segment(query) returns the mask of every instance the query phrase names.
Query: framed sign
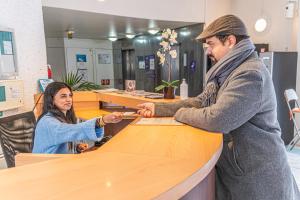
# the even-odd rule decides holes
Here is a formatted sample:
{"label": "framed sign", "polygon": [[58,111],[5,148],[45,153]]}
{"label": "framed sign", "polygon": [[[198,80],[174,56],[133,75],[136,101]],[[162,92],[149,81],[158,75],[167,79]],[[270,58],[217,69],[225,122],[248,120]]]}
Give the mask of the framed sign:
{"label": "framed sign", "polygon": [[86,69],[77,69],[77,72],[80,77],[81,75],[82,81],[88,81],[88,70]]}
{"label": "framed sign", "polygon": [[139,56],[137,57],[138,59],[138,65],[139,69],[145,69],[145,61],[143,56]]}
{"label": "framed sign", "polygon": [[109,54],[98,54],[98,64],[111,64],[111,55]]}
{"label": "framed sign", "polygon": [[146,56],[145,57],[145,69],[148,70],[154,70],[155,68],[155,55],[148,55]]}
{"label": "framed sign", "polygon": [[6,79],[13,76],[17,76],[18,74],[17,62],[16,55],[16,51],[14,35],[14,30],[9,28],[4,28],[0,26],[0,79]]}
{"label": "framed sign", "polygon": [[153,55],[149,55],[149,69],[151,70],[155,70],[155,56]]}
{"label": "framed sign", "polygon": [[76,65],[77,69],[87,69],[87,55],[83,54],[76,54]]}

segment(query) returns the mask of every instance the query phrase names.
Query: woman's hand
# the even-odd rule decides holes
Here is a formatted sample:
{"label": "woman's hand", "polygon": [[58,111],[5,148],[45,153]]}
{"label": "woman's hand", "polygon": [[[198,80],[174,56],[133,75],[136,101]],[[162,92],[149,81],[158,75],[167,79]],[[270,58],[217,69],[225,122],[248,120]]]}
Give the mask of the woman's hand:
{"label": "woman's hand", "polygon": [[105,115],[104,117],[103,115],[103,119],[102,119],[105,124],[112,123],[117,123],[121,121],[123,116],[124,115],[120,112],[113,112],[113,113]]}
{"label": "woman's hand", "polygon": [[86,143],[79,143],[81,144],[77,144],[76,147],[76,151],[79,153],[81,153],[88,149],[88,144]]}
{"label": "woman's hand", "polygon": [[155,112],[154,114],[155,110],[155,104],[153,103],[145,103],[137,105],[138,108],[141,108],[136,112],[139,114],[144,117],[149,117],[149,118],[154,116]]}

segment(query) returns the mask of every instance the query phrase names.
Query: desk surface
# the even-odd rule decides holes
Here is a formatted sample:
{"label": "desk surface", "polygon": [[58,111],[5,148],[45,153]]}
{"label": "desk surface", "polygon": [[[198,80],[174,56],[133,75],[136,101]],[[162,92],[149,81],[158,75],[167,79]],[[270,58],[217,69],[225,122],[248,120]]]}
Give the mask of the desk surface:
{"label": "desk surface", "polygon": [[170,103],[175,102],[180,100],[178,96],[174,99],[152,99],[139,96],[135,96],[128,94],[124,93],[120,94],[115,92],[109,92],[107,93],[97,93],[98,96],[98,100],[101,101],[105,102],[112,103],[124,106],[131,108],[137,108],[137,105],[142,103],[151,102],[155,103],[158,102]]}
{"label": "desk surface", "polygon": [[0,193],[1,199],[80,199],[151,199],[155,198],[160,199],[177,199],[186,193],[203,179],[211,170],[214,166],[221,152],[222,144],[222,135],[210,133],[186,125],[180,126],[171,126],[163,125],[159,126],[149,125],[141,125],[131,124],[96,151],[78,155],[59,158],[9,169],[0,170]]}

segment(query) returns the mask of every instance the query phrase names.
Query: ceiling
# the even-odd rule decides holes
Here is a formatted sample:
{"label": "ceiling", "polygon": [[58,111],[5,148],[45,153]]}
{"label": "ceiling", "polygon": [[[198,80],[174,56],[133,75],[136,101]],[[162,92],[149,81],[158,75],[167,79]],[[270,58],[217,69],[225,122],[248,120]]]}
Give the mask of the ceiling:
{"label": "ceiling", "polygon": [[46,38],[56,37],[60,38],[63,37],[67,37],[66,31],[70,29],[74,31],[73,38],[98,39],[107,39],[110,37],[118,37],[118,39],[125,38],[125,33],[131,33],[139,35],[148,34],[147,31],[151,28],[158,28],[161,30],[165,28],[170,28],[172,29],[182,27],[196,23],[194,22],[184,22],[172,21],[152,20],[128,17],[109,15],[105,14],[88,12],[65,9],[59,8],[47,7],[43,7],[43,12],[45,31]]}

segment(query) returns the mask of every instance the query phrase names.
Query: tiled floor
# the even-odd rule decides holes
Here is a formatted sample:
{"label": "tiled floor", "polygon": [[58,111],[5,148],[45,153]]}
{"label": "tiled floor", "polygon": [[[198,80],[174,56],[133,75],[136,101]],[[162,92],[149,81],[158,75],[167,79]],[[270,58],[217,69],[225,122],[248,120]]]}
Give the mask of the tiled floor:
{"label": "tiled floor", "polygon": [[292,171],[297,183],[299,189],[300,191],[300,147],[295,147],[291,152],[287,152],[288,156],[288,158]]}

